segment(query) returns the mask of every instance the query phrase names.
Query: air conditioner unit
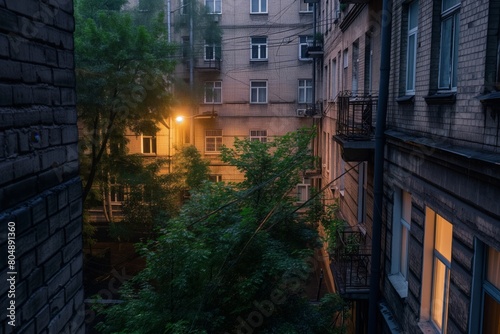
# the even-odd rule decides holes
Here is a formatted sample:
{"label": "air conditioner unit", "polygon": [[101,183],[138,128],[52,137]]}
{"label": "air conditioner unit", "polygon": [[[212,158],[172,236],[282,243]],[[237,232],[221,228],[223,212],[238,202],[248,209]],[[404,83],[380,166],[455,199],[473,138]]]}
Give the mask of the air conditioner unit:
{"label": "air conditioner unit", "polygon": [[306,109],[297,109],[296,112],[296,116],[299,117],[305,117],[306,115]]}

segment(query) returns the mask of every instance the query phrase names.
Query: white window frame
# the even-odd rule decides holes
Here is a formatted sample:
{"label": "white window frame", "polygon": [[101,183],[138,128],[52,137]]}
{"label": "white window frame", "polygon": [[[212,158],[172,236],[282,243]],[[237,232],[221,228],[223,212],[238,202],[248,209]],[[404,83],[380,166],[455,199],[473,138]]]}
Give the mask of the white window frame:
{"label": "white window frame", "polygon": [[298,103],[301,104],[311,104],[313,103],[312,99],[313,87],[312,79],[299,79],[298,82]]}
{"label": "white window frame", "polygon": [[250,103],[253,104],[267,104],[268,100],[268,85],[267,81],[261,80],[250,81]]}
{"label": "white window frame", "polygon": [[249,137],[250,141],[259,141],[264,143],[267,142],[267,130],[250,130],[250,132]]}
{"label": "white window frame", "polygon": [[401,189],[396,189],[394,193],[393,204],[392,235],[391,266],[391,274],[388,278],[402,299],[406,298],[408,291],[408,260],[409,242],[411,226],[411,194]]}
{"label": "white window frame", "polygon": [[352,45],[352,76],[351,87],[352,95],[355,96],[357,95],[359,87],[358,88],[359,80],[359,40],[356,40]]}
{"label": "white window frame", "polygon": [[205,0],[205,6],[208,8],[209,14],[221,14],[222,12],[222,0]]}
{"label": "white window frame", "polygon": [[[267,61],[268,59],[268,38],[265,36],[252,36],[250,42],[250,60],[253,61]],[[254,53],[256,54],[254,58]]]}
{"label": "white window frame", "polygon": [[[157,139],[155,135],[146,135],[142,134],[141,137],[141,153],[147,155],[156,155],[157,153]],[[149,151],[147,148],[146,150],[145,141],[149,141]]]}
{"label": "white window frame", "polygon": [[337,64],[337,60],[335,57],[332,61],[331,70],[331,100],[334,101],[335,101],[338,94],[338,83],[337,85],[338,79],[338,75],[337,70],[338,72]]}
{"label": "white window frame", "polygon": [[305,203],[308,199],[309,201],[309,192],[310,184],[302,183],[298,184],[297,185],[297,203]]}
{"label": "white window frame", "polygon": [[[442,0],[441,23],[441,30],[440,47],[439,62],[438,85],[438,90],[443,91],[457,91],[457,72],[458,66],[457,62],[458,58],[458,51],[459,45],[458,41],[460,33],[460,1],[453,5],[447,8],[444,7],[447,0]],[[450,54],[448,61],[450,62],[448,74],[444,71],[443,63],[447,60],[443,59],[445,49],[443,45],[447,42],[444,29],[445,23],[451,20],[451,27],[450,46],[451,50],[448,50]],[[446,76],[450,76],[447,84],[443,83]]]}
{"label": "white window frame", "polygon": [[[407,35],[406,65],[406,76],[405,80],[406,94],[409,95],[415,95],[416,73],[416,69],[418,29],[418,9],[419,11],[418,1],[413,1],[408,5],[407,22],[408,20]],[[412,17],[416,18],[416,22],[413,22]]]}
{"label": "white window frame", "polygon": [[[429,330],[436,333],[447,334],[447,326],[449,299],[449,288],[451,265],[451,259],[453,236],[453,225],[428,207],[426,206],[423,263],[422,285],[421,292],[421,305],[419,326],[425,333]],[[446,237],[450,248],[446,250],[449,254],[449,257],[436,249],[437,230],[440,224],[445,228],[450,224],[451,226],[451,235]],[[439,315],[441,324],[436,323],[435,317],[433,313],[434,306],[443,307]],[[435,279],[435,275],[438,274],[438,266],[444,268],[444,277],[443,281]],[[436,288],[442,289],[443,296],[436,296]]]}
{"label": "white window frame", "polygon": [[223,143],[222,129],[212,129],[208,130],[205,130],[205,154],[219,154],[220,152],[221,147]]}
{"label": "white window frame", "polygon": [[302,35],[304,36],[299,36],[299,60],[302,60],[307,61],[313,59],[311,58],[306,56],[306,53],[309,45],[312,45],[313,41],[313,36],[309,35]]}
{"label": "white window frame", "polygon": [[[221,45],[219,44],[213,44],[215,43],[210,44],[205,42],[204,51],[204,60],[207,61],[213,61],[219,59],[220,61],[221,57]],[[211,52],[212,57],[209,57]]]}
{"label": "white window frame", "polygon": [[[253,14],[267,14],[268,12],[268,0],[250,0],[250,13]],[[256,4],[256,6],[253,5]]]}
{"label": "white window frame", "polygon": [[314,4],[312,3],[306,3],[302,0],[300,1],[299,2],[300,6],[299,11],[301,13],[313,13],[313,8]]}
{"label": "white window frame", "polygon": [[348,87],[347,82],[348,84],[348,77],[349,59],[349,51],[347,48],[343,50],[342,58],[343,74],[343,87],[347,88]]}
{"label": "white window frame", "polygon": [[209,181],[214,182],[222,182],[222,175],[220,174],[209,174],[208,177],[209,177]]}
{"label": "white window frame", "polygon": [[[222,81],[207,81],[206,83],[205,81],[204,98],[204,103],[207,104],[221,104],[222,102]],[[213,94],[208,94],[209,91],[213,92],[211,93]]]}

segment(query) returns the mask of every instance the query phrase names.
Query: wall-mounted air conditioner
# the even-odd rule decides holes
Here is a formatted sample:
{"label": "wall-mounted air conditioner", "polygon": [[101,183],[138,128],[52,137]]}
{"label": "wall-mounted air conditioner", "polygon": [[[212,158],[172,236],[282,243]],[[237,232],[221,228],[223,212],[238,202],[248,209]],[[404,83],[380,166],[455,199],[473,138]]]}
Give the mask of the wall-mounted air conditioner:
{"label": "wall-mounted air conditioner", "polygon": [[296,112],[296,116],[299,117],[305,117],[306,115],[306,109],[297,109]]}

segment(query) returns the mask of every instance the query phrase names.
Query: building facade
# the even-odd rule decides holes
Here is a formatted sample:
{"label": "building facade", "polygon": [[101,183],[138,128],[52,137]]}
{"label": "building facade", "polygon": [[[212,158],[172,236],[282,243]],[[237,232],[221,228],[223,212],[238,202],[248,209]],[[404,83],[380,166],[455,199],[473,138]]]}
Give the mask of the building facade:
{"label": "building facade", "polygon": [[390,311],[398,322],[400,330],[411,333],[498,333],[500,326],[500,208],[498,200],[500,193],[500,152],[498,127],[499,37],[500,1],[438,1],[393,1],[393,19],[391,49],[391,75],[386,137],[385,168],[385,192],[384,274],[382,288],[385,300],[384,309]]}
{"label": "building facade", "polygon": [[78,159],[73,35],[74,25],[72,1],[46,1],[0,1],[0,228],[0,307],[0,333],[85,333],[85,316],[82,282],[82,197]]}
{"label": "building facade", "polygon": [[[332,199],[337,199],[342,217],[355,232],[360,231],[369,249],[371,242],[373,203],[373,132],[376,127],[376,104],[372,105],[370,118],[365,117],[367,98],[375,104],[379,89],[380,41],[383,14],[391,16],[390,82],[385,137],[382,245],[379,310],[377,332],[396,333],[497,333],[500,327],[499,259],[500,207],[497,200],[500,193],[500,152],[498,132],[499,70],[499,1],[391,1],[390,13],[382,12],[382,1],[347,1],[321,1],[319,12],[325,43],[320,89],[322,93],[324,108],[321,126],[321,154],[323,161],[323,184],[331,184]],[[366,310],[359,312],[367,295],[347,293],[364,291],[352,289],[357,282],[348,278],[352,271],[343,270],[345,253],[332,254],[332,270],[336,286],[345,297],[354,301],[353,325],[357,333],[366,332]],[[351,267],[358,262],[353,256],[348,262]],[[365,131],[364,123],[370,123],[372,131]]]}

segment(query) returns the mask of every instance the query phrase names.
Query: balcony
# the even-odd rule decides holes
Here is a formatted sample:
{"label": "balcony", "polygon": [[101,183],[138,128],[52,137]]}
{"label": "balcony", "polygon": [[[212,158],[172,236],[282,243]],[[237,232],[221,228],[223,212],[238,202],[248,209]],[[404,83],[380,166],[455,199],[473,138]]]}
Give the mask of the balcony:
{"label": "balcony", "polygon": [[220,72],[221,68],[221,60],[220,58],[216,58],[211,60],[205,60],[201,58],[202,59],[195,59],[194,64],[194,69],[200,72]]}
{"label": "balcony", "polygon": [[322,58],[324,54],[323,42],[323,38],[319,33],[316,38],[311,41],[309,41],[307,47],[306,54],[305,54],[307,58]]}
{"label": "balcony", "polygon": [[369,248],[365,246],[365,236],[360,232],[349,227],[344,230],[339,232],[337,246],[330,255],[331,261],[331,268],[334,278],[337,291],[345,298],[351,300],[364,299],[368,299],[370,280],[370,269],[371,253]]}
{"label": "balcony", "polygon": [[345,161],[366,161],[370,159],[373,154],[374,148],[374,133],[373,118],[377,105],[377,97],[370,94],[358,92],[354,93],[350,91],[341,91],[337,97],[337,108],[338,112],[337,127],[337,132],[334,138],[342,147],[342,156]]}

